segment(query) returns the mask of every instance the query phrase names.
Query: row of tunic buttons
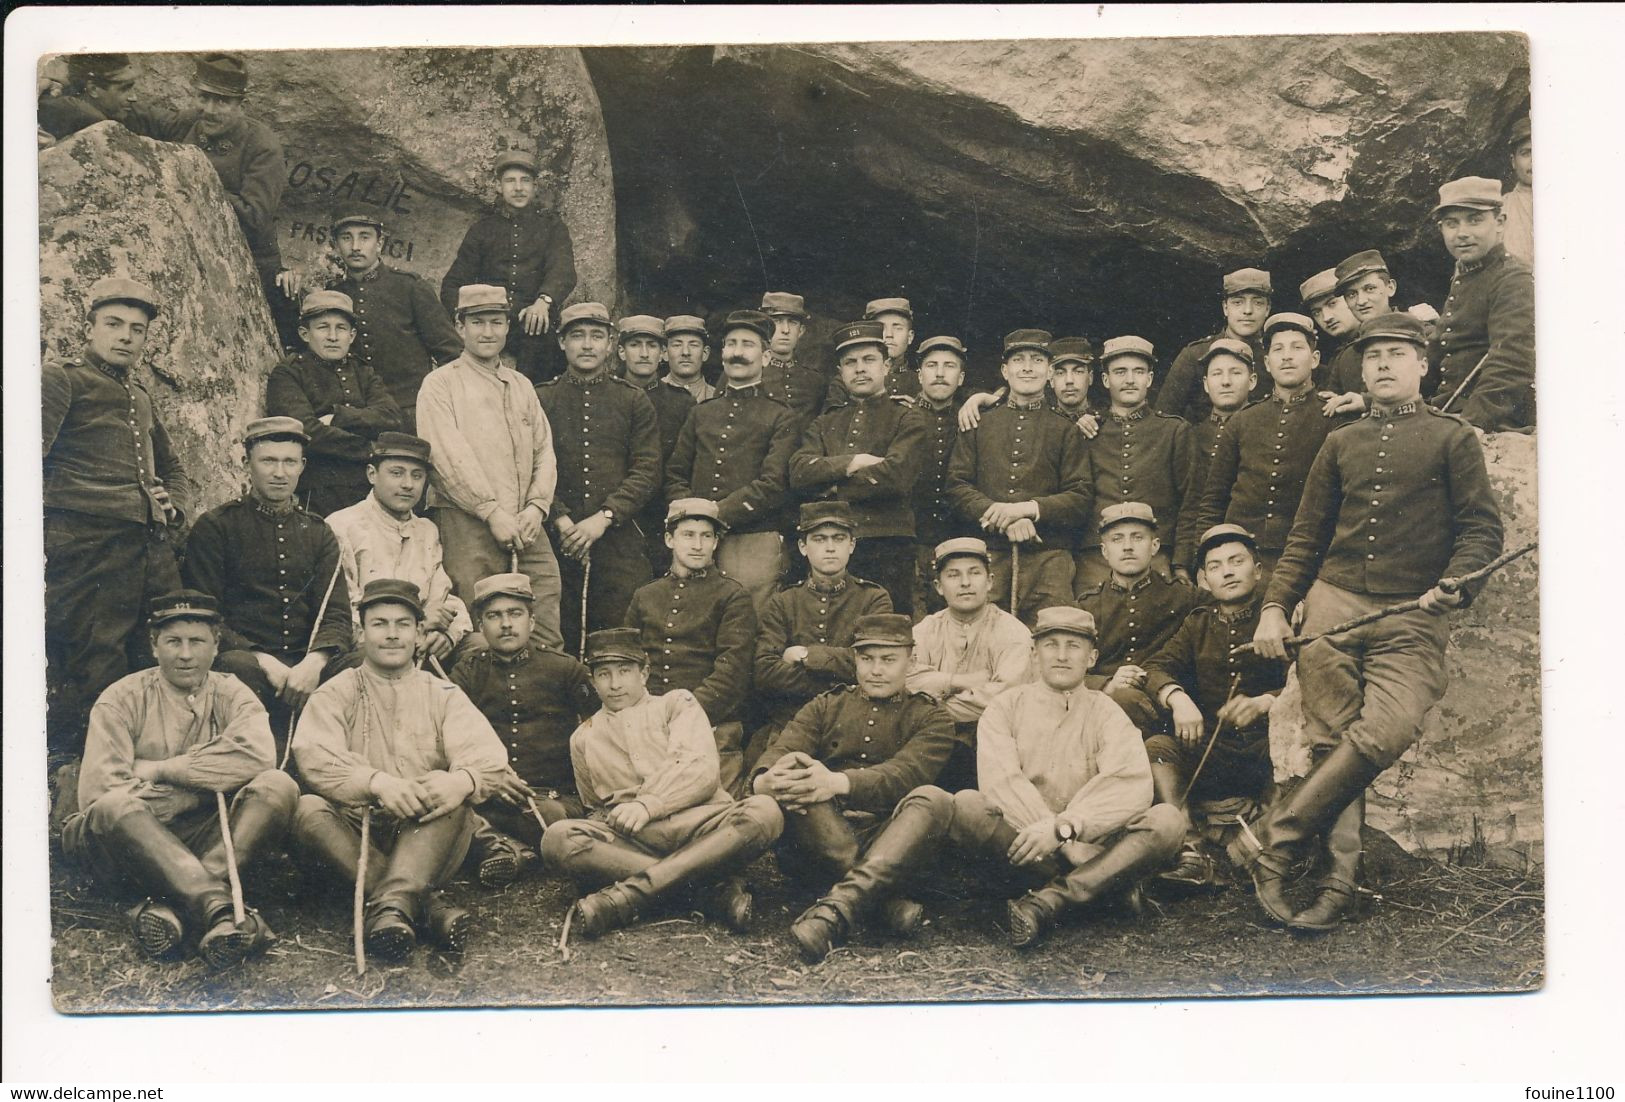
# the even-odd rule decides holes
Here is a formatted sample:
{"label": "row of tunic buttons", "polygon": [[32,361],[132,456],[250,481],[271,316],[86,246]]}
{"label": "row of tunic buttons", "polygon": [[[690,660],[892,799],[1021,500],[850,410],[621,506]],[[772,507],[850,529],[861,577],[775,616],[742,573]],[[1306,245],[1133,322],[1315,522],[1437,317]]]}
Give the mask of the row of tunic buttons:
{"label": "row of tunic buttons", "polygon": [[[1386,443],[1391,438],[1386,428],[1380,437],[1380,441]],[[1380,507],[1380,499],[1373,497],[1371,504],[1373,508]],[[1386,449],[1378,451],[1378,458],[1386,458]],[[1369,534],[1367,542],[1375,542],[1376,538],[1375,534]],[[1381,492],[1382,486],[1378,482],[1374,487],[1374,492]],[[1374,473],[1378,475],[1383,474],[1383,468],[1377,466]],[[1379,522],[1375,516],[1370,519],[1370,524],[1375,525]],[[1367,554],[1368,561],[1374,560],[1375,556],[1372,552]]]}
{"label": "row of tunic buttons", "polygon": [[1009,477],[1010,492],[1015,493],[1018,489],[1017,483],[1018,477],[1017,468],[1022,458],[1021,446],[1023,442],[1022,434],[1026,425],[1026,411],[1018,409],[1017,414],[1014,443],[1011,459],[1011,469]]}
{"label": "row of tunic buttons", "polygon": [[[667,628],[671,630],[674,626],[682,589],[686,587],[684,580],[678,580],[672,598],[673,604],[668,616]],[[669,657],[672,653],[670,644],[674,641],[672,636],[667,636],[665,640],[667,645],[662,652]],[[662,675],[662,683],[670,685],[671,678]],[[669,664],[663,664],[662,669],[667,672],[671,668]]]}

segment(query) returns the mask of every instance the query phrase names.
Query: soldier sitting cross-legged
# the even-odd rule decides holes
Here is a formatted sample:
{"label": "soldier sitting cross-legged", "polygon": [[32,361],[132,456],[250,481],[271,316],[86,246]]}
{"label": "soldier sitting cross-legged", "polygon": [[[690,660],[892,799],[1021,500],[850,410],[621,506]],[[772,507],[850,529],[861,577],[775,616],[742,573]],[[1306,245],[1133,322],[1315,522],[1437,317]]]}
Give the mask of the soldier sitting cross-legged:
{"label": "soldier sitting cross-legged", "polygon": [[150,602],[150,641],[158,666],[124,676],[102,693],[93,708],[77,789],[78,809],[63,825],[62,843],[65,854],[84,863],[106,884],[132,887],[147,898],[130,912],[138,944],[148,956],[166,957],[179,948],[188,932],[208,965],[222,969],[263,948],[272,934],[255,911],[235,923],[228,885],[228,851],[214,793],[232,793],[228,816],[237,864],[246,869],[257,857],[278,848],[293,813],[298,790],[291,776],[275,769],[274,746],[264,708],[235,677],[211,671],[222,620],[214,599],[194,590],[179,590]]}
{"label": "soldier sitting cross-legged", "polygon": [[546,865],[571,877],[586,894],[575,905],[575,930],[587,939],[629,925],[685,888],[707,888],[705,908],[736,932],[745,932],[751,919],[752,899],[737,873],[776,841],[783,826],[779,806],[767,795],[733,801],[721,786],[716,745],[707,716],[690,691],[676,690],[655,697],[648,692],[649,660],[635,628],[599,630],[589,636],[587,658],[603,708],[571,735],[570,751],[579,793],[591,817],[566,819],[549,826],[541,844]]}
{"label": "soldier sitting cross-legged", "polygon": [[392,578],[370,581],[361,597],[363,663],[336,676],[310,697],[294,735],[293,754],[310,792],[300,797],[293,829],[295,847],[304,859],[355,883],[365,815],[371,812],[364,889],[366,900],[366,951],[386,961],[404,958],[424,930],[443,948],[462,950],[469,934],[470,914],[443,902],[435,891],[463,864],[476,825],[472,807],[492,797],[506,769],[506,753],[489,723],[460,688],[413,666],[424,611],[415,585]]}

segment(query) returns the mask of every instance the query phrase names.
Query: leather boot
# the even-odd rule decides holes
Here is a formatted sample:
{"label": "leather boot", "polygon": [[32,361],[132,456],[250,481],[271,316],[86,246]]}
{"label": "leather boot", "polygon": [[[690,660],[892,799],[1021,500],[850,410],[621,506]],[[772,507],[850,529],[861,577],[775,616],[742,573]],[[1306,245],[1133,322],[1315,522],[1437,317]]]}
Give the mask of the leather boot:
{"label": "leather boot", "polygon": [[[468,809],[460,809],[428,823],[407,823],[402,825],[387,863],[386,872],[375,893],[370,893],[369,905],[381,914],[393,911],[403,915],[414,930],[423,928],[427,917],[427,902],[430,891],[454,871],[452,861],[462,855],[456,851],[470,825]],[[397,929],[393,921],[380,918],[380,929]]]}
{"label": "leather boot", "polygon": [[819,900],[800,915],[791,926],[790,933],[803,960],[810,964],[820,963],[836,947],[845,944],[849,932],[846,920],[835,906],[826,900]]}
{"label": "leather boot", "polygon": [[471,855],[478,863],[478,879],[482,886],[491,889],[498,889],[513,883],[526,865],[535,859],[535,854],[517,840],[497,830],[482,816],[474,814],[474,834],[470,849]]}
{"label": "leather boot", "polygon": [[396,905],[371,903],[367,905],[364,929],[364,942],[367,954],[378,959],[391,962],[400,961],[410,954],[416,943],[416,933],[410,917]]}
{"label": "leather boot", "polygon": [[[239,873],[251,866],[258,857],[281,846],[285,839],[291,816],[291,806],[280,804],[270,796],[251,791],[230,814],[231,833]],[[217,828],[214,841],[198,858],[209,873],[220,879],[227,878],[227,861],[223,838]]]}
{"label": "leather boot", "polygon": [[729,821],[631,876],[577,900],[575,928],[587,940],[631,924],[657,900],[685,884],[716,879],[748,864],[768,848],[773,835],[748,828],[737,821]]}
{"label": "leather boot", "polygon": [[1155,802],[1179,805],[1185,789],[1185,782],[1178,767],[1168,762],[1151,761],[1151,767]]}
{"label": "leather boot", "polygon": [[1105,851],[1040,888],[1010,902],[1007,907],[1012,945],[1020,949],[1036,944],[1051,930],[1065,910],[1098,900],[1116,891],[1137,888],[1139,875],[1149,872],[1163,857],[1151,832],[1134,831]]}
{"label": "leather boot", "polygon": [[148,897],[127,912],[138,946],[148,958],[165,959],[173,956],[182,944],[184,932],[181,920],[169,905]]}
{"label": "leather boot", "polygon": [[743,876],[727,876],[703,896],[701,909],[706,916],[722,923],[733,933],[748,933],[753,915],[754,899]]}
{"label": "leather boot", "polygon": [[1285,895],[1284,875],[1307,844],[1348,806],[1383,770],[1371,762],[1345,740],[1338,743],[1313,766],[1303,781],[1261,818],[1255,830],[1257,853],[1245,832],[1227,846],[1229,854],[1236,863],[1250,869],[1259,904],[1274,919],[1284,925],[1292,920],[1295,911]]}
{"label": "leather boot", "polygon": [[200,933],[199,950],[212,967],[224,968],[241,960],[251,939],[231,922],[232,902],[227,886],[206,871],[194,853],[148,811],[144,810],[121,816],[102,837],[101,841],[120,863],[128,876],[159,899],[175,903],[193,930]]}
{"label": "leather boot", "polygon": [[426,924],[431,939],[441,948],[454,952],[463,952],[472,932],[473,918],[469,912],[446,901],[441,892],[431,892],[426,901],[427,920]]}
{"label": "leather boot", "polygon": [[[841,914],[847,928],[852,928],[872,911],[881,907],[894,890],[911,872],[930,860],[940,844],[952,815],[952,801],[945,795],[939,803],[907,797],[899,804],[891,819],[870,844],[859,861],[820,901],[828,904]],[[894,909],[889,916],[905,931],[910,927],[907,900],[905,905]]]}
{"label": "leather boot", "polygon": [[1365,798],[1363,792],[1344,808],[1325,835],[1327,866],[1320,882],[1317,896],[1308,908],[1295,914],[1288,923],[1289,928],[1298,931],[1321,932],[1336,929],[1355,902],[1362,851],[1362,830],[1364,822]]}
{"label": "leather boot", "polygon": [[[302,857],[300,867],[308,872],[316,865],[331,874],[327,879],[343,881],[353,890],[359,854],[359,834],[335,813],[322,812],[298,817],[294,842]],[[373,843],[369,852],[365,893],[369,899],[374,895],[388,868],[390,858]],[[322,894],[330,894],[331,884],[323,884]],[[307,887],[316,888],[314,877]],[[374,828],[379,825],[375,817]]]}

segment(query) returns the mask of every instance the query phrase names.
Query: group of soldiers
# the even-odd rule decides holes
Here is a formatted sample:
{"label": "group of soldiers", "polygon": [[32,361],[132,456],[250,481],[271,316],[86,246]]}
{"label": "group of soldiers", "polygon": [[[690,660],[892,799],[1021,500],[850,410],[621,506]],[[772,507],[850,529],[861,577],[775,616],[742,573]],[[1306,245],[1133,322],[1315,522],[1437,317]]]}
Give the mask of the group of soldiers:
{"label": "group of soldiers", "polygon": [[[810,318],[801,295],[771,291],[712,331],[697,315],[613,317],[602,303],[571,304],[545,228],[523,224],[537,166],[509,150],[493,166],[503,213],[476,224],[442,292],[379,262],[377,219],[342,210],[331,225],[345,279],[301,297],[295,350],[269,376],[265,413],[243,434],[245,493],[192,520],[184,470],[133,371],[161,302],[143,283],[113,275],[91,289],[82,355],[44,365],[46,598],[52,745],[82,758],[60,819],[63,852],[140,899],[131,916],[141,950],[162,957],[193,947],[215,968],[242,961],[273,935],[233,894],[239,871],[286,845],[317,891],[362,890],[368,952],[399,960],[421,939],[460,950],[473,920],[439,890],[466,865],[489,888],[539,867],[575,882],[574,931],[591,938],[672,906],[694,906],[738,932],[753,921],[746,869],[766,852],[810,903],[789,931],[803,957],[819,961],[863,924],[906,938],[923,922],[913,886],[963,867],[1007,895],[1011,943],[1034,945],[1073,909],[1134,897],[1146,877],[1193,889],[1241,876],[1271,919],[1299,931],[1331,930],[1349,915],[1358,889],[1364,789],[1405,751],[1446,686],[1447,611],[1470,601],[1503,543],[1479,434],[1534,426],[1532,275],[1501,243],[1506,218],[1499,182],[1471,177],[1444,184],[1433,217],[1457,268],[1443,312],[1394,310],[1395,281],[1379,252],[1364,250],[1300,285],[1301,312],[1276,311],[1270,273],[1244,267],[1218,288],[1224,329],[1184,347],[1164,374],[1152,343],[1134,334],[1092,342],[1025,327],[1004,338],[999,392],[963,395],[966,345],[951,333],[916,340],[909,301],[883,297],[833,335],[834,374],[797,357]],[[1285,792],[1274,786],[1268,716],[1296,660],[1314,766]],[[1411,597],[1417,608],[1295,643]],[[536,380],[545,341],[557,347],[563,372]],[[1319,873],[1303,891],[1293,876],[1308,858]],[[705,376],[714,339],[722,372]]]}

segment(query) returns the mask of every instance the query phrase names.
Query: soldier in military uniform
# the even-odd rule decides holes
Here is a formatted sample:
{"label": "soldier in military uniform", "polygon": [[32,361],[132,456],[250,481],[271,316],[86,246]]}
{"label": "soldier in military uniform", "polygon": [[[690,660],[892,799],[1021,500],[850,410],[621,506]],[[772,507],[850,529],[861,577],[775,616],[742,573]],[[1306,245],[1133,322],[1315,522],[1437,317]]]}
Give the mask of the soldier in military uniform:
{"label": "soldier in military uniform", "polygon": [[139,947],[150,957],[167,957],[180,947],[189,929],[200,954],[212,968],[224,968],[265,947],[271,933],[255,911],[236,924],[228,884],[228,855],[214,793],[233,793],[227,815],[238,869],[246,870],[264,853],[277,849],[291,819],[299,790],[291,777],[275,768],[275,750],[265,710],[237,679],[211,671],[221,618],[213,598],[195,591],[181,590],[153,599],[149,617],[151,648],[159,666],[127,675],[106,689],[94,706],[78,781],[76,810],[62,826],[64,854],[85,864],[107,885],[132,887],[148,898],[129,913]]}
{"label": "soldier in military uniform", "polygon": [[[1204,836],[1218,844],[1234,835],[1234,822],[1256,819],[1274,779],[1269,744],[1269,713],[1285,684],[1286,670],[1282,661],[1235,649],[1250,642],[1258,624],[1262,594],[1256,543],[1246,528],[1222,523],[1205,531],[1196,551],[1213,602],[1195,607],[1162,646],[1147,660],[1145,692],[1172,716],[1173,732],[1152,734],[1146,741],[1158,801],[1177,807],[1189,806],[1191,826],[1179,864],[1166,878],[1204,886],[1215,881],[1212,860],[1200,845]],[[1194,773],[1205,752],[1208,757],[1198,776]]]}
{"label": "soldier in military uniform", "polygon": [[561,216],[549,205],[538,201],[538,160],[529,149],[509,148],[498,153],[493,169],[499,202],[495,210],[472,223],[440,285],[440,300],[447,314],[455,314],[460,288],[474,284],[505,287],[510,303],[510,324],[504,352],[510,366],[536,383],[558,374],[550,334],[556,310],[576,286],[577,276],[571,235]]}
{"label": "soldier in military uniform", "polygon": [[1108,579],[1077,594],[1077,606],[1090,613],[1096,628],[1096,658],[1086,679],[1088,687],[1108,694],[1144,735],[1163,729],[1163,719],[1145,689],[1148,675],[1144,664],[1174,632],[1202,595],[1192,584],[1171,579],[1151,568],[1160,547],[1155,514],[1150,507],[1138,501],[1109,505],[1100,515],[1101,552],[1109,571]]}
{"label": "soldier in military uniform", "polygon": [[909,403],[894,401],[884,388],[885,347],[879,322],[855,322],[836,331],[834,338],[841,379],[848,395],[847,403],[822,414],[806,428],[801,445],[790,459],[790,488],[804,495],[817,495],[847,502],[858,527],[853,572],[881,584],[890,595],[892,608],[905,614],[912,614],[913,548],[915,524],[911,495],[920,470],[926,436],[925,418]]}
{"label": "soldier in military uniform", "polygon": [[191,529],[182,571],[187,585],[216,599],[224,620],[215,667],[241,679],[270,711],[274,730],[282,729],[289,711],[299,709],[327,673],[330,663],[350,649],[350,601],[337,538],[320,517],[298,507],[295,496],[308,440],[296,418],[270,417],[250,422],[243,437],[249,492],[202,515]]}
{"label": "soldier in military uniform", "polygon": [[1447,688],[1448,610],[1468,604],[1482,584],[1443,584],[1485,566],[1501,552],[1503,533],[1476,433],[1458,417],[1439,413],[1421,402],[1421,382],[1428,368],[1423,325],[1408,314],[1390,313],[1363,324],[1357,338],[1363,354],[1364,382],[1373,404],[1365,417],[1331,432],[1314,460],[1285,551],[1269,583],[1254,643],[1263,657],[1285,658],[1291,611],[1304,602],[1302,633],[1311,634],[1407,598],[1418,598],[1421,608],[1309,643],[1297,657],[1313,765],[1307,777],[1265,815],[1256,828],[1257,845],[1244,838],[1231,844],[1232,858],[1250,865],[1259,903],[1272,918],[1304,930],[1334,927],[1353,901],[1352,860],[1334,868],[1314,901],[1301,911],[1285,896],[1283,876],[1293,859],[1324,832],[1355,838],[1363,815],[1363,792],[1418,738],[1421,721]]}
{"label": "soldier in military uniform", "polygon": [[[1160,522],[1159,537],[1162,546],[1152,567],[1165,574],[1171,573],[1170,552],[1178,545],[1178,511],[1187,492],[1193,461],[1191,425],[1180,417],[1151,407],[1147,397],[1155,363],[1152,344],[1138,336],[1123,336],[1104,342],[1101,360],[1111,407],[1096,436],[1087,442],[1092,509],[1097,510],[1119,502],[1138,501],[1150,506]],[[1105,579],[1109,571],[1099,553],[1100,537],[1095,525],[1099,513],[1091,511],[1079,545],[1084,552],[1074,584],[1078,590],[1092,588]]]}
{"label": "soldier in military uniform", "polygon": [[922,465],[912,495],[915,510],[914,591],[913,609],[920,615],[940,610],[944,604],[935,587],[934,550],[938,543],[968,530],[967,524],[958,517],[946,489],[949,463],[957,436],[957,396],[964,377],[966,347],[957,337],[941,334],[921,341],[917,350],[919,394],[912,400],[926,421],[927,431]]}
{"label": "soldier in military uniform", "polygon": [[[1092,439],[1098,431],[1100,420],[1089,405],[1089,392],[1093,384],[1096,357],[1092,345],[1085,337],[1063,337],[1052,340],[1048,346],[1052,356],[1048,390],[1045,395],[1045,403],[1052,409],[1073,419],[1088,438]],[[982,410],[1006,396],[1006,388],[990,392],[981,392],[968,397],[959,411],[958,424],[961,431],[975,428],[979,423]]]}
{"label": "soldier in military uniform", "polygon": [[[380,577],[408,581],[417,586],[425,607],[425,620],[419,638],[421,657],[431,657],[450,668],[464,651],[476,642],[467,605],[454,593],[451,580],[444,568],[441,541],[435,523],[415,513],[433,468],[429,442],[404,433],[385,432],[375,440],[365,469],[372,491],[360,501],[327,517],[327,523],[338,539],[348,593],[361,593],[367,583]],[[359,639],[361,626],[358,609],[352,621],[352,638]],[[349,661],[359,661],[359,654],[354,651]]]}
{"label": "soldier in military uniform", "polygon": [[[1191,530],[1204,532],[1221,522],[1241,526],[1254,535],[1256,555],[1267,578],[1284,548],[1308,472],[1328,433],[1349,419],[1347,414],[1327,416],[1314,388],[1314,372],[1319,363],[1315,325],[1302,314],[1285,313],[1272,316],[1265,325],[1266,368],[1275,386],[1270,396],[1233,416],[1220,434],[1204,485],[1191,485],[1189,499],[1196,501]],[[1194,548],[1181,550],[1177,561],[1182,565],[1196,565]]]}
{"label": "soldier in military uniform", "polygon": [[145,663],[139,630],[150,599],[180,587],[173,542],[184,520],[190,484],[144,387],[132,376],[159,308],[155,292],[134,280],[107,277],[91,286],[83,352],[77,358],[44,361],[41,375],[46,644],[47,668],[55,691],[48,700],[48,745],[64,751],[82,747],[85,725],[92,702],[109,685]]}
{"label": "soldier in military uniform", "polygon": [[958,433],[950,463],[946,489],[961,520],[982,527],[991,546],[992,600],[1002,605],[1011,595],[1013,548],[1020,548],[1020,585],[1016,600],[1021,620],[1030,623],[1039,608],[1071,602],[1073,594],[1073,552],[1077,545],[1077,532],[1091,509],[1088,453],[1089,441],[1072,421],[1044,406],[1049,374],[1048,332],[1023,328],[1005,336],[1002,372],[1010,392],[1001,403],[986,411],[976,429]]}
{"label": "soldier in military uniform", "polygon": [[485,648],[467,653],[451,671],[450,678],[486,717],[507,751],[509,767],[494,784],[490,797],[478,805],[476,829],[469,856],[478,866],[481,882],[491,888],[512,881],[536,853],[546,824],[584,814],[570,765],[569,738],[576,725],[596,708],[587,668],[574,658],[557,651],[534,648],[530,642],[534,597],[528,576],[504,572],[481,580],[476,587],[475,610]]}
{"label": "soldier in military uniform", "polygon": [[293,825],[294,850],[304,863],[329,871],[351,887],[357,878],[363,809],[373,808],[365,891],[365,951],[381,960],[400,960],[411,952],[421,931],[444,949],[463,950],[471,931],[471,915],[443,901],[435,890],[461,867],[475,828],[473,807],[492,797],[506,772],[506,755],[490,724],[460,688],[413,666],[423,611],[415,586],[396,579],[376,579],[361,594],[363,664],[340,673],[312,695],[299,720],[292,752],[309,792],[299,798]]}
{"label": "soldier in military uniform", "polygon": [[1529,265],[1532,271],[1534,250],[1533,229],[1532,159],[1531,122],[1526,115],[1515,121],[1508,136],[1507,150],[1513,185],[1502,193],[1502,208],[1506,218],[1503,230],[1503,244],[1509,254]]}
{"label": "soldier in military uniform", "polygon": [[[1207,417],[1209,406],[1201,387],[1203,357],[1212,339],[1225,338],[1249,343],[1253,350],[1255,364],[1263,359],[1263,349],[1259,341],[1259,333],[1270,311],[1272,285],[1270,273],[1254,268],[1243,268],[1223,276],[1221,304],[1225,325],[1219,332],[1189,343],[1177,354],[1156,396],[1154,409],[1182,417],[1194,424]],[[1262,397],[1265,388],[1261,384],[1252,395],[1254,399]]]}
{"label": "soldier in military uniform", "polygon": [[960,742],[940,780],[949,789],[974,786],[974,732],[985,709],[1002,691],[1026,679],[1030,671],[1031,634],[1019,619],[991,602],[990,554],[985,541],[972,537],[958,537],[938,545],[934,552],[936,587],[947,607],[913,625],[913,654],[907,684],[911,692],[922,692],[941,703],[955,725]]}
{"label": "soldier in military uniform", "polygon": [[975,869],[1001,888],[1032,888],[1006,905],[1011,941],[1018,948],[1037,944],[1064,912],[1136,887],[1139,878],[1167,860],[1177,847],[1185,820],[1175,807],[1153,805],[1145,752],[1135,729],[1111,702],[1084,684],[1093,655],[1095,628],[1089,613],[1073,608],[1048,608],[1040,611],[1035,644],[1039,679],[1002,695],[983,717],[978,730],[979,787],[951,794],[933,785],[915,789],[898,804],[889,821],[846,876],[792,924],[791,933],[805,959],[815,963],[844,940],[858,919],[879,908],[913,877],[929,874],[933,857],[943,849],[958,862],[969,857]]}
{"label": "soldier in military uniform", "polygon": [[820,692],[853,682],[855,676],[851,643],[857,621],[867,615],[892,612],[891,600],[882,586],[851,574],[848,568],[857,540],[857,522],[847,501],[811,501],[800,506],[798,549],[809,565],[807,578],[772,595],[762,611],[755,653],[754,699],[767,723],[751,740],[757,754],[795,712]]}
{"label": "soldier in military uniform", "polygon": [[350,353],[355,335],[353,302],[341,292],[320,290],[309,293],[301,304],[298,332],[305,349],[292,353],[273,369],[267,381],[266,414],[298,418],[310,439],[306,469],[301,479],[305,507],[323,517],[352,504],[367,493],[366,467],[374,439],[382,432],[400,430],[402,413],[375,371]]}
{"label": "soldier in military uniform", "polygon": [[1212,407],[1208,418],[1190,427],[1191,467],[1186,482],[1186,492],[1180,503],[1176,528],[1179,544],[1170,556],[1174,577],[1188,585],[1191,581],[1190,563],[1193,558],[1196,539],[1202,529],[1196,526],[1196,516],[1209,467],[1216,451],[1221,429],[1233,415],[1247,404],[1256,380],[1251,347],[1244,342],[1222,339],[1212,342],[1205,357],[1203,387]]}
{"label": "soldier in military uniform", "polygon": [[763,372],[763,392],[794,411],[804,424],[810,422],[823,408],[829,380],[824,374],[801,363],[797,356],[797,348],[806,331],[806,324],[809,319],[803,296],[782,292],[768,292],[763,295],[760,310],[772,319],[775,327],[769,346],[768,360]]}
{"label": "soldier in military uniform", "polygon": [[731,312],[724,326],[722,356],[727,385],[719,396],[698,405],[683,425],[666,468],[667,499],[700,498],[717,503],[719,521],[729,531],[716,559],[723,572],[744,585],[758,611],[765,603],[785,569],[784,541],[778,527],[788,496],[788,464],[800,436],[800,421],[790,409],[763,393],[761,382],[765,355],[775,327],[766,314],[749,310]]}
{"label": "soldier in military uniform", "polygon": [[1300,284],[1301,311],[1313,319],[1323,339],[1319,342],[1322,354],[1321,363],[1315,375],[1315,389],[1340,393],[1358,392],[1363,387],[1358,356],[1351,353],[1346,357],[1342,355],[1358,325],[1346,301],[1337,290],[1336,269],[1325,269]]}
{"label": "soldier in military uniform", "polygon": [[[693,315],[675,315],[665,319],[663,326],[668,373],[665,380],[675,387],[687,391],[695,403],[703,402],[718,394],[718,388],[706,379],[703,370],[709,353],[708,334],[703,318]],[[680,419],[676,427],[681,428]],[[671,438],[675,441],[675,430]]]}
{"label": "soldier in military uniform", "polygon": [[753,900],[737,873],[771,846],[783,828],[783,816],[772,798],[760,794],[734,801],[719,780],[718,756],[706,712],[689,691],[649,692],[650,660],[635,628],[601,630],[589,637],[588,662],[603,707],[571,735],[570,752],[581,795],[592,816],[568,819],[549,826],[542,841],[547,867],[570,876],[584,893],[574,906],[575,930],[586,939],[629,925],[672,896],[699,888],[707,894],[706,908],[738,933],[749,929]]}
{"label": "soldier in military uniform", "polygon": [[1497,180],[1469,177],[1442,185],[1433,215],[1446,249],[1456,262],[1445,307],[1429,343],[1429,369],[1438,380],[1430,401],[1460,415],[1483,432],[1532,430],[1536,419],[1533,273],[1527,264],[1508,253],[1502,241],[1506,219]]}
{"label": "soldier in military uniform", "polygon": [[[621,624],[634,592],[651,579],[650,566],[634,518],[658,493],[661,481],[659,433],[654,408],[640,387],[610,373],[612,326],[606,307],[592,302],[568,306],[560,315],[559,340],[567,365],[567,372],[535,388],[552,429],[558,477],[553,517],[560,552],[561,628],[567,652],[580,653],[583,610],[588,631]],[[658,350],[658,335],[647,338]]]}
{"label": "soldier in military uniform", "polygon": [[135,73],[125,55],[102,55],[88,66],[70,59],[70,74],[76,73],[86,94],[43,99],[39,106],[40,126],[58,138],[111,118],[144,137],[199,147],[215,169],[250,250],[283,349],[298,348],[296,299],[299,289],[297,280],[282,264],[274,222],[287,176],[281,141],[268,126],[242,112],[248,82],[246,64],[239,54],[209,53],[196,58],[193,85],[197,106],[177,112],[141,105],[135,89]]}
{"label": "soldier in military uniform", "polygon": [[[958,741],[951,719],[929,696],[906,689],[913,640],[908,616],[878,613],[858,620],[854,636],[856,685],[829,690],[807,703],[771,741],[750,777],[753,792],[773,798],[786,814],[777,859],[783,874],[805,887],[821,891],[843,878],[860,860],[865,849],[910,792],[936,781]],[[917,929],[923,913],[920,904],[894,894],[883,905],[882,920],[889,931],[907,937]]]}
{"label": "soldier in military uniform", "polygon": [[[884,387],[888,393],[911,398],[919,393],[919,377],[909,364],[908,351],[914,340],[912,305],[906,298],[893,297],[872,300],[866,304],[863,320],[880,323],[886,352]],[[830,380],[823,407],[826,412],[849,401],[845,385],[838,376]]]}
{"label": "soldier in military uniform", "polygon": [[650,691],[658,695],[678,690],[691,691],[714,729],[723,786],[731,791],[742,773],[743,709],[750,689],[757,620],[749,595],[740,584],[715,567],[716,546],[726,530],[715,501],[683,497],[670,503],[665,523],[666,543],[672,554],[670,572],[637,590],[628,609],[626,625],[637,629],[650,663]]}
{"label": "soldier in military uniform", "polygon": [[474,285],[461,290],[457,324],[467,348],[463,355],[430,373],[420,391],[422,436],[431,443],[435,460],[432,482],[441,502],[434,515],[443,541],[445,567],[459,596],[468,603],[480,578],[515,567],[531,578],[537,602],[532,641],[535,646],[561,648],[560,569],[546,530],[558,480],[552,430],[533,384],[500,361],[510,313],[506,293],[502,287]]}
{"label": "soldier in military uniform", "polygon": [[331,288],[350,296],[356,313],[356,357],[380,375],[402,413],[402,430],[416,433],[416,409],[420,387],[431,369],[454,360],[464,351],[461,337],[430,285],[415,275],[389,267],[381,261],[383,223],[366,212],[346,212],[335,217],[329,239],[343,266],[344,276]]}
{"label": "soldier in military uniform", "polygon": [[[1373,317],[1399,309],[1392,301],[1398,286],[1380,252],[1370,249],[1356,253],[1339,263],[1334,271],[1337,282],[1336,292],[1344,301],[1353,320],[1353,328]],[[1327,404],[1327,414],[1363,412],[1361,363],[1358,351],[1351,341],[1342,345],[1330,361],[1330,388],[1342,398]],[[1408,312],[1425,322],[1433,321],[1438,314],[1424,302],[1411,307]]]}

